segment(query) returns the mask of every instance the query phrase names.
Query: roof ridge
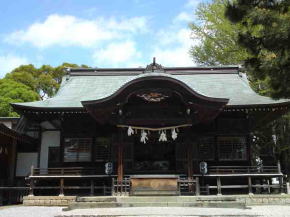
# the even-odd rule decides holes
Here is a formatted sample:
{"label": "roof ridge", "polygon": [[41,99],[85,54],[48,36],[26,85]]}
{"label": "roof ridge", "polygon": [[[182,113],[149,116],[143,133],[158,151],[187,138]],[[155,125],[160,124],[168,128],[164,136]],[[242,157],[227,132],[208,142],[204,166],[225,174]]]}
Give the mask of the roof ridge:
{"label": "roof ridge", "polygon": [[[110,76],[127,75],[125,76],[132,75],[139,75],[145,73],[150,73],[159,71],[160,70],[152,71],[146,71],[146,68],[68,68],[67,71],[69,76]],[[239,72],[239,67],[237,66],[214,66],[202,67],[198,66],[200,67],[164,67],[162,71],[166,74],[179,75],[204,74],[238,74]]]}

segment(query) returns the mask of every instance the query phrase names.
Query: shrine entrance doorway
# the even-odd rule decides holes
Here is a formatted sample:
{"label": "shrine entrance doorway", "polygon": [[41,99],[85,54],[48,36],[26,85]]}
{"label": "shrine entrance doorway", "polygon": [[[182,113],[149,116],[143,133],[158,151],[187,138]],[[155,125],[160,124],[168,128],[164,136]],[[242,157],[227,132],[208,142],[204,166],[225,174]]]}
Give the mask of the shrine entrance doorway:
{"label": "shrine entrance doorway", "polygon": [[146,144],[141,143],[137,138],[134,143],[133,154],[134,161],[133,168],[136,174],[175,174],[176,170],[175,150],[176,146],[174,141],[170,141],[162,142],[158,141],[158,138],[150,138],[150,140],[146,142]]}

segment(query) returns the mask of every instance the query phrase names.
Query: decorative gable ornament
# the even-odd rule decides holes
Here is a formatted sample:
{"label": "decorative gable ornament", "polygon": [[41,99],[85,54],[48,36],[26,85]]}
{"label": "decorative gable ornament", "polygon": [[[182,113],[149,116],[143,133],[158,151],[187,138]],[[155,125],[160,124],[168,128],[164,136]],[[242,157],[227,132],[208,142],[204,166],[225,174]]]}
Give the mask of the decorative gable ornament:
{"label": "decorative gable ornament", "polygon": [[145,100],[145,101],[152,102],[160,102],[165,99],[169,97],[169,96],[166,95],[162,93],[155,92],[152,92],[148,93],[138,94],[137,96]]}
{"label": "decorative gable ornament", "polygon": [[154,62],[146,66],[144,73],[145,71],[145,73],[158,71],[164,72],[164,69],[162,65],[161,64],[157,64],[156,62],[156,58],[154,56],[153,61]]}

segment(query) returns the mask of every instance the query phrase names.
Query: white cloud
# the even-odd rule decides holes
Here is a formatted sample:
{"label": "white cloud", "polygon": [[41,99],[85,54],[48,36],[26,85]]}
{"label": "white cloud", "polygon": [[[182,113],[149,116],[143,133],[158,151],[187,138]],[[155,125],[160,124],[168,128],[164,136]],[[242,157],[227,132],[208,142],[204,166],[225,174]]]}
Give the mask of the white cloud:
{"label": "white cloud", "polygon": [[177,47],[179,48],[167,49],[163,49],[159,48],[157,49],[153,52],[153,56],[157,57],[158,59],[157,58],[158,63],[160,63],[164,66],[168,67],[173,66],[191,66],[195,65],[189,55],[189,49],[186,47]]}
{"label": "white cloud", "polygon": [[189,22],[193,21],[193,15],[191,13],[183,11],[184,12],[180,12],[174,19],[173,22],[185,22],[189,23]]}
{"label": "white cloud", "polygon": [[164,30],[159,33],[159,37],[162,37],[163,39],[161,44],[155,48],[152,55],[156,57],[158,61],[158,63],[160,63],[165,66],[191,66],[195,65],[195,64],[190,56],[189,51],[191,46],[199,42],[197,41],[193,41],[191,38],[191,32],[189,29],[181,28],[172,28],[169,30]]}
{"label": "white cloud", "polygon": [[6,41],[14,43],[22,43],[26,42],[38,47],[43,48],[55,45],[66,46],[77,46],[88,47],[95,46],[102,43],[102,42],[114,39],[121,39],[136,33],[142,33],[147,31],[147,19],[144,17],[136,17],[125,19],[119,19],[111,18],[107,19],[100,17],[97,19],[83,19],[68,15],[61,15],[55,14],[47,17],[47,19],[43,22],[38,22],[31,25],[26,29],[17,31],[10,34],[6,37]]}
{"label": "white cloud", "polygon": [[4,56],[0,56],[0,78],[1,78],[7,73],[11,71],[15,68],[19,66],[24,64],[28,64],[28,60],[26,58],[22,57],[20,57],[12,55],[6,55]]}
{"label": "white cloud", "polygon": [[185,7],[190,8],[195,8],[199,5],[198,4],[202,2],[202,0],[188,0],[186,4],[185,3]]}
{"label": "white cloud", "polygon": [[190,55],[190,49],[191,47],[200,43],[198,39],[193,37],[192,33],[189,27],[185,26],[185,22],[186,23],[192,22],[195,18],[193,11],[202,0],[188,0],[184,6],[184,10],[182,11],[173,18],[171,26],[167,28],[160,30],[157,34],[158,38],[162,38],[162,40],[159,40],[159,43],[156,43],[155,47],[151,55],[156,57],[158,62],[159,63],[165,66],[193,66],[197,64],[193,60],[193,59]]}
{"label": "white cloud", "polygon": [[132,60],[137,60],[141,57],[141,53],[137,51],[136,47],[135,42],[127,40],[127,41],[115,43],[111,43],[103,49],[97,50],[94,52],[93,57],[96,64],[112,66],[124,66],[122,67],[129,66],[137,66],[138,63],[132,63]]}

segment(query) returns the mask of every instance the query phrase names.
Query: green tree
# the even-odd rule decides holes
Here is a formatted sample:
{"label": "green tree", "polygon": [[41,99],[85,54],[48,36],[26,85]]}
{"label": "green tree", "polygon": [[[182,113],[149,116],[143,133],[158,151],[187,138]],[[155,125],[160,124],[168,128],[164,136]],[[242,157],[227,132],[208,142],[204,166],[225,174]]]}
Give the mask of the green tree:
{"label": "green tree", "polygon": [[62,65],[55,67],[48,65],[43,65],[37,69],[33,64],[26,65],[22,65],[18,67],[11,72],[7,74],[4,79],[0,79],[0,116],[17,116],[17,113],[13,112],[10,103],[19,102],[24,102],[40,100],[53,96],[58,90],[62,80],[62,78],[66,73],[64,69],[67,67],[76,67],[89,68],[85,65],[78,66],[77,64],[63,63]]}
{"label": "green tree", "polygon": [[269,87],[268,94],[274,98],[290,98],[290,0],[238,0],[229,2],[229,3],[225,12],[226,17],[235,25],[242,27],[238,29],[238,41],[239,45],[246,49],[251,54],[245,61],[245,66],[247,73],[253,81],[266,81],[267,86]]}
{"label": "green tree", "polygon": [[[23,65],[15,69],[10,73],[7,74],[5,78],[10,79],[23,84],[29,87],[39,95],[40,99],[44,100],[43,99],[54,96],[60,86],[62,78],[65,73],[65,68],[70,67],[80,67],[79,65],[67,63],[63,63],[62,65],[55,67],[48,65],[43,65],[39,68],[34,67],[32,64],[27,65]],[[89,68],[85,65],[81,65],[81,67],[84,67]]]}
{"label": "green tree", "polygon": [[226,9],[227,0],[214,0],[210,3],[201,3],[195,12],[197,19],[196,23],[191,23],[190,27],[192,31],[192,38],[200,41],[200,43],[196,45],[191,48],[190,53],[195,62],[204,65],[227,65],[240,64],[247,58],[249,54],[246,49],[241,46],[237,44],[238,34],[242,26],[233,24],[226,18],[224,14]]}
{"label": "green tree", "polygon": [[37,93],[33,91],[30,87],[23,84],[10,79],[5,78],[0,80],[0,116],[5,117],[5,116],[9,117],[14,116],[18,116],[16,112],[13,111],[10,105],[10,103],[21,102],[25,102],[39,100],[39,97]]}

